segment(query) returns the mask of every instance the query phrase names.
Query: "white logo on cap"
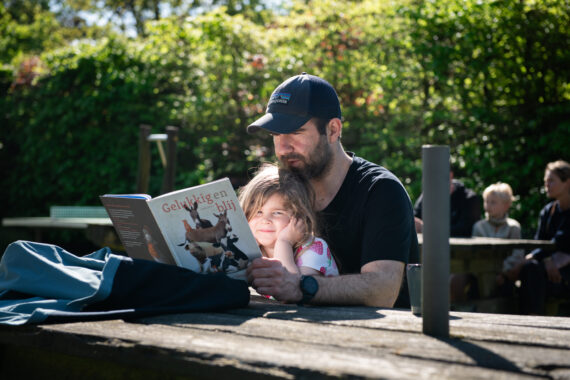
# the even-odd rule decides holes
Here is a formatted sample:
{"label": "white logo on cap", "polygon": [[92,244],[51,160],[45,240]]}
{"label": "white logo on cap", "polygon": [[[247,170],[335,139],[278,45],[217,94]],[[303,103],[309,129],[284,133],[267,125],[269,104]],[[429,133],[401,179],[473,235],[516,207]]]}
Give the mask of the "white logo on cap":
{"label": "white logo on cap", "polygon": [[289,102],[291,95],[290,93],[276,93],[271,96],[270,103],[279,103],[286,104]]}

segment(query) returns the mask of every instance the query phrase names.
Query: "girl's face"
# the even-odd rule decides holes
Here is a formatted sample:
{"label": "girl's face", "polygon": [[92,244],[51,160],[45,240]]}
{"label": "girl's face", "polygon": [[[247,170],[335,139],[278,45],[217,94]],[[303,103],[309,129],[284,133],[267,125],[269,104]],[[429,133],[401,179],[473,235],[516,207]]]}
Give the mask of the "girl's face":
{"label": "girl's face", "polygon": [[484,200],[484,207],[485,211],[489,214],[489,217],[498,219],[504,217],[508,211],[510,207],[510,203],[501,198],[497,195],[493,193],[488,193]]}
{"label": "girl's face", "polygon": [[554,199],[559,199],[563,197],[568,195],[570,191],[570,180],[562,181],[556,174],[552,172],[547,170],[545,174],[544,181],[545,189],[548,197]]}
{"label": "girl's face", "polygon": [[280,231],[284,229],[288,224],[290,220],[290,213],[286,210],[283,198],[280,194],[274,194],[267,200],[260,210],[252,216],[248,222],[251,229],[258,244],[263,248],[265,253],[268,253],[267,248],[271,253],[276,242]]}

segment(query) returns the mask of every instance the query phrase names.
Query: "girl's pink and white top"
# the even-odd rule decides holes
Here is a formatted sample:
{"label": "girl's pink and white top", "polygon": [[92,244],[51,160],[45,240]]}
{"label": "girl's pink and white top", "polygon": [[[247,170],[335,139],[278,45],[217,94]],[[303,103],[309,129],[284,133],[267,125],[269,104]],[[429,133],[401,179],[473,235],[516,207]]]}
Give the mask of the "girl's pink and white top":
{"label": "girl's pink and white top", "polygon": [[327,243],[322,238],[314,238],[314,240],[303,244],[295,251],[295,261],[297,266],[299,267],[303,266],[312,268],[320,272],[325,276],[338,276],[339,274],[338,268],[329,248]]}

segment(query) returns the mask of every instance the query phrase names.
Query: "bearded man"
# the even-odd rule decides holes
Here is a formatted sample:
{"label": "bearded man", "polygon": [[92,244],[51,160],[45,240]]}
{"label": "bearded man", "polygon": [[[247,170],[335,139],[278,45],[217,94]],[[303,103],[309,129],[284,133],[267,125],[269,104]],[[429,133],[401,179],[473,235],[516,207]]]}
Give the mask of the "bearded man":
{"label": "bearded man", "polygon": [[324,79],[305,73],[288,79],[277,87],[271,95],[265,115],[247,127],[248,133],[266,131],[272,135],[276,155],[282,167],[301,174],[308,179],[315,192],[315,207],[319,217],[321,235],[330,245],[341,273],[339,277],[307,276],[288,272],[279,261],[266,258],[255,259],[248,268],[248,281],[259,293],[272,296],[281,302],[294,303],[361,305],[380,307],[407,307],[408,292],[403,279],[407,262],[418,262],[419,252],[412,205],[408,194],[398,178],[385,168],[345,151],[341,143],[342,121],[340,104],[335,89]]}

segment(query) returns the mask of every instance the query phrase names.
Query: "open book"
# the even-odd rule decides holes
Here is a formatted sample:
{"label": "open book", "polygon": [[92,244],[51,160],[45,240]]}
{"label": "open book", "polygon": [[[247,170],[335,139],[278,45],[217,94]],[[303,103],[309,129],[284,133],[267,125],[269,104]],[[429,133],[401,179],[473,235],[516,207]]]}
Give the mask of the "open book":
{"label": "open book", "polygon": [[260,251],[229,179],[225,178],[210,183],[168,193],[155,198],[142,194],[107,194],[100,197],[128,255],[134,258],[145,259],[176,265],[201,273],[223,272],[231,277],[245,279],[245,269],[249,261],[262,255]]}

